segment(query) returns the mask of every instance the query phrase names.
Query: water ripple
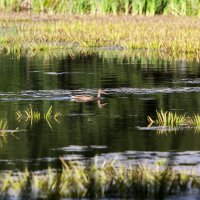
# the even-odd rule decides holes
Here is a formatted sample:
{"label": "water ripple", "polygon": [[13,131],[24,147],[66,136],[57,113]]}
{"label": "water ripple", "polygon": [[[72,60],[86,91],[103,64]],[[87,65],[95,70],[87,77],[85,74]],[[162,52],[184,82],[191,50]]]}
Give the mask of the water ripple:
{"label": "water ripple", "polygon": [[[96,95],[98,89],[81,89],[77,90],[24,90],[18,93],[10,92],[4,93],[0,93],[0,100],[5,101],[20,101],[25,100],[23,101],[38,100],[71,100],[71,96],[74,94],[87,94]],[[105,91],[107,95],[107,96],[112,95],[120,96],[133,95],[145,95],[158,94],[162,93],[162,94],[183,93],[192,93],[196,92],[196,93],[200,92],[200,87],[177,87],[173,88],[106,88]]]}

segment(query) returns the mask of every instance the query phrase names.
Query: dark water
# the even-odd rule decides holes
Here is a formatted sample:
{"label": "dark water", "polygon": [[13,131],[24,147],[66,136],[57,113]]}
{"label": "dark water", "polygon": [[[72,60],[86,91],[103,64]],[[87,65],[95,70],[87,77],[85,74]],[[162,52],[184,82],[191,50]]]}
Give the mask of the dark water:
{"label": "dark water", "polygon": [[[25,166],[33,170],[44,169],[48,166],[58,167],[58,159],[60,155],[67,159],[83,160],[92,159],[97,154],[100,160],[116,158],[124,162],[128,161],[136,164],[143,161],[152,164],[156,161],[164,159],[176,167],[189,168],[193,166],[198,170],[200,163],[200,133],[196,130],[190,128],[180,129],[175,129],[171,131],[156,129],[155,127],[148,129],[147,115],[155,116],[155,110],[173,111],[190,114],[200,113],[200,64],[195,61],[164,60],[157,57],[134,56],[124,56],[119,52],[99,52],[87,54],[61,55],[56,57],[52,55],[34,56],[23,56],[19,57],[4,55],[0,55],[0,119],[7,120],[9,131],[19,127],[19,131],[15,136],[9,135],[5,139],[1,138],[0,157],[0,169],[18,169],[23,170]],[[58,117],[59,122],[52,119],[49,123],[45,120],[31,123],[25,120],[17,121],[16,112],[25,110],[31,104],[33,109],[44,113],[53,105],[53,112],[61,112],[62,116]],[[96,95],[98,88],[104,88],[106,93],[99,104],[107,104],[101,107],[97,102],[79,103],[71,101],[71,95],[78,94],[89,94]],[[162,131],[166,132],[160,135]]]}

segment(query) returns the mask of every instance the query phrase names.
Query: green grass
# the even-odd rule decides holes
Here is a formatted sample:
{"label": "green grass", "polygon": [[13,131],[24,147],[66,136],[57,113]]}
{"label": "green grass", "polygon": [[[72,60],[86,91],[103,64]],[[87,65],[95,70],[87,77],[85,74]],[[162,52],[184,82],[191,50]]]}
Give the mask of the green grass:
{"label": "green grass", "polygon": [[177,127],[177,126],[181,127],[185,126],[194,127],[200,127],[200,115],[196,114],[195,114],[192,116],[188,116],[185,114],[179,114],[179,115],[175,112],[167,112],[169,111],[163,112],[162,109],[159,113],[159,111],[156,111],[156,118],[154,119],[151,118],[153,117],[148,116],[147,119],[149,123],[149,127],[150,127],[154,124],[160,126],[173,127]]}
{"label": "green grass", "polygon": [[64,51],[68,49],[80,48],[113,47],[121,47],[127,50],[140,49],[147,51],[156,51],[163,55],[167,54],[176,57],[192,57],[199,61],[200,59],[200,23],[197,19],[173,17],[148,17],[116,16],[85,16],[87,15],[79,16],[62,16],[58,15],[54,16],[53,15],[49,21],[49,15],[44,15],[40,16],[36,15],[30,16],[5,14],[0,17],[0,28],[6,33],[8,30],[9,34],[0,34],[0,52],[12,53],[18,55],[25,54],[34,55],[40,52],[45,52],[47,51],[52,54],[57,50]]}
{"label": "green grass", "polygon": [[43,12],[52,13],[68,13],[73,14],[71,13],[84,14],[82,13],[91,14],[98,14],[102,15],[109,14],[118,14],[122,13],[136,15],[154,15],[158,14],[186,16],[200,16],[200,0],[100,0],[72,0],[74,1],[68,0],[24,0],[30,3],[21,3],[21,0],[0,0],[0,9],[7,10],[13,10],[17,11],[24,10],[30,10],[38,13]]}
{"label": "green grass", "polygon": [[6,137],[9,135],[11,135],[16,136],[14,135],[17,131],[18,133],[18,128],[17,128],[13,130],[9,130],[7,125],[7,121],[3,120],[0,120],[0,145],[2,145],[2,143],[6,142]]}
{"label": "green grass", "polygon": [[153,123],[154,124],[161,126],[167,126],[171,127],[178,126],[185,126],[190,124],[190,118],[183,114],[184,115],[178,115],[175,111],[174,113],[172,112],[167,112],[169,111],[164,112],[161,110],[160,112],[156,111],[156,115],[157,115],[155,120],[154,120],[149,116],[147,117],[149,124],[150,127]]}
{"label": "green grass", "polygon": [[60,114],[62,113],[58,112],[53,113],[52,106],[49,108],[47,112],[43,114],[37,110],[33,110],[32,105],[28,105],[30,106],[28,107],[23,111],[17,111],[16,113],[17,117],[17,121],[25,120],[26,122],[30,122],[31,124],[36,123],[42,119],[44,119],[48,124],[50,128],[52,128],[51,123],[52,119],[53,120],[57,122],[59,122],[58,117],[62,115]]}
{"label": "green grass", "polygon": [[162,163],[150,167],[150,166],[140,164],[139,166],[127,166],[115,161],[106,161],[100,164],[96,161],[92,164],[86,166],[79,163],[66,162],[61,158],[62,166],[62,170],[54,170],[50,168],[41,174],[26,171],[21,173],[11,172],[7,172],[0,175],[0,185],[1,183],[0,194],[4,197],[9,197],[9,190],[17,197],[24,195],[31,197],[32,194],[37,198],[67,198],[105,198],[103,197],[112,198],[112,197],[119,198],[154,198],[169,195],[183,192],[194,188],[199,190],[200,180],[199,178],[190,172],[175,172],[174,170]]}

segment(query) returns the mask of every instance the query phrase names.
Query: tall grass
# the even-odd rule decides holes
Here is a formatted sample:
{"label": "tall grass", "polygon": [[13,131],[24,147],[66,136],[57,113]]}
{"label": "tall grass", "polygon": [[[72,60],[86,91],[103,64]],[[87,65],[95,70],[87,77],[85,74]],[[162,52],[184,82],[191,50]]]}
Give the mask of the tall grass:
{"label": "tall grass", "polygon": [[21,199],[22,195],[26,195],[27,199],[44,199],[83,198],[119,198],[144,199],[149,198],[154,199],[163,199],[166,195],[180,193],[194,188],[198,190],[200,186],[200,178],[193,175],[195,174],[184,172],[179,173],[161,163],[158,163],[151,167],[146,165],[132,166],[126,166],[121,163],[115,163],[115,161],[105,162],[98,164],[95,162],[89,166],[85,166],[79,163],[65,162],[62,158],[62,170],[56,171],[49,168],[49,170],[40,174],[28,172],[27,170],[23,173],[6,172],[6,173],[0,175],[0,195],[9,199],[10,195],[14,198]]}
{"label": "tall grass", "polygon": [[25,2],[31,3],[31,9],[36,12],[61,13],[76,13],[81,14],[85,13],[96,14],[115,14],[120,13],[145,15],[168,14],[178,15],[185,16],[200,16],[200,0],[23,0],[23,4],[21,0],[0,0],[0,9],[11,9],[18,10],[22,9],[22,3],[24,8]]}

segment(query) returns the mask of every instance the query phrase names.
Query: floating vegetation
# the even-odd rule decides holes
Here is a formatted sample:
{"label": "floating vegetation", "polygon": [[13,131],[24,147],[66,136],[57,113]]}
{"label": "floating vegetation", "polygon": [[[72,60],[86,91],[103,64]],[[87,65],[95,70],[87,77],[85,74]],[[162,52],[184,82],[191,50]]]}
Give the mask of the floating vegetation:
{"label": "floating vegetation", "polygon": [[1,183],[0,193],[3,197],[13,195],[19,198],[21,194],[32,199],[44,198],[48,199],[53,196],[57,199],[62,198],[101,198],[108,197],[140,198],[148,198],[161,196],[163,197],[170,194],[174,194],[183,192],[194,189],[199,189],[200,179],[190,172],[183,172],[179,173],[166,166],[164,161],[151,167],[141,164],[138,166],[126,166],[121,163],[114,163],[117,161],[103,162],[102,164],[98,164],[95,162],[89,166],[86,166],[79,163],[66,162],[61,158],[62,166],[62,171],[57,171],[49,168],[47,171],[40,174],[26,171],[21,173],[11,172],[7,172],[0,175],[0,185]]}
{"label": "floating vegetation", "polygon": [[28,105],[30,106],[26,108],[25,111],[21,112],[23,111],[18,111],[16,112],[17,116],[17,120],[20,121],[23,119],[26,121],[31,123],[40,121],[41,119],[45,119],[43,120],[47,121],[48,124],[52,129],[51,122],[53,120],[57,122],[59,122],[58,117],[62,115],[61,114],[60,112],[53,113],[52,108],[52,106],[49,108],[47,112],[43,114],[40,112],[36,110],[33,110],[32,105]]}
{"label": "floating vegetation", "polygon": [[170,127],[176,127],[176,126],[180,127],[187,126],[192,127],[196,127],[196,128],[200,127],[200,115],[196,114],[195,114],[192,116],[188,116],[185,114],[181,114],[179,115],[175,112],[168,112],[170,111],[163,112],[162,109],[159,113],[159,111],[156,111],[156,119],[152,119],[149,115],[147,118],[149,125],[147,126],[151,127],[154,124],[159,126]]}
{"label": "floating vegetation", "polygon": [[6,32],[12,32],[9,34],[0,34],[0,51],[9,53],[18,54],[24,53],[34,55],[40,52],[48,52],[52,54],[56,51],[77,48],[103,47],[109,49],[109,47],[115,49],[142,49],[148,51],[156,51],[163,55],[170,55],[174,57],[192,57],[199,61],[200,57],[200,24],[199,20],[191,18],[186,18],[158,16],[154,17],[126,16],[95,16],[84,15],[79,17],[66,15],[60,16],[53,16],[49,19],[47,14],[42,17],[35,15],[33,18],[20,16],[20,14],[18,19],[16,16],[4,15],[0,21],[0,28]]}

